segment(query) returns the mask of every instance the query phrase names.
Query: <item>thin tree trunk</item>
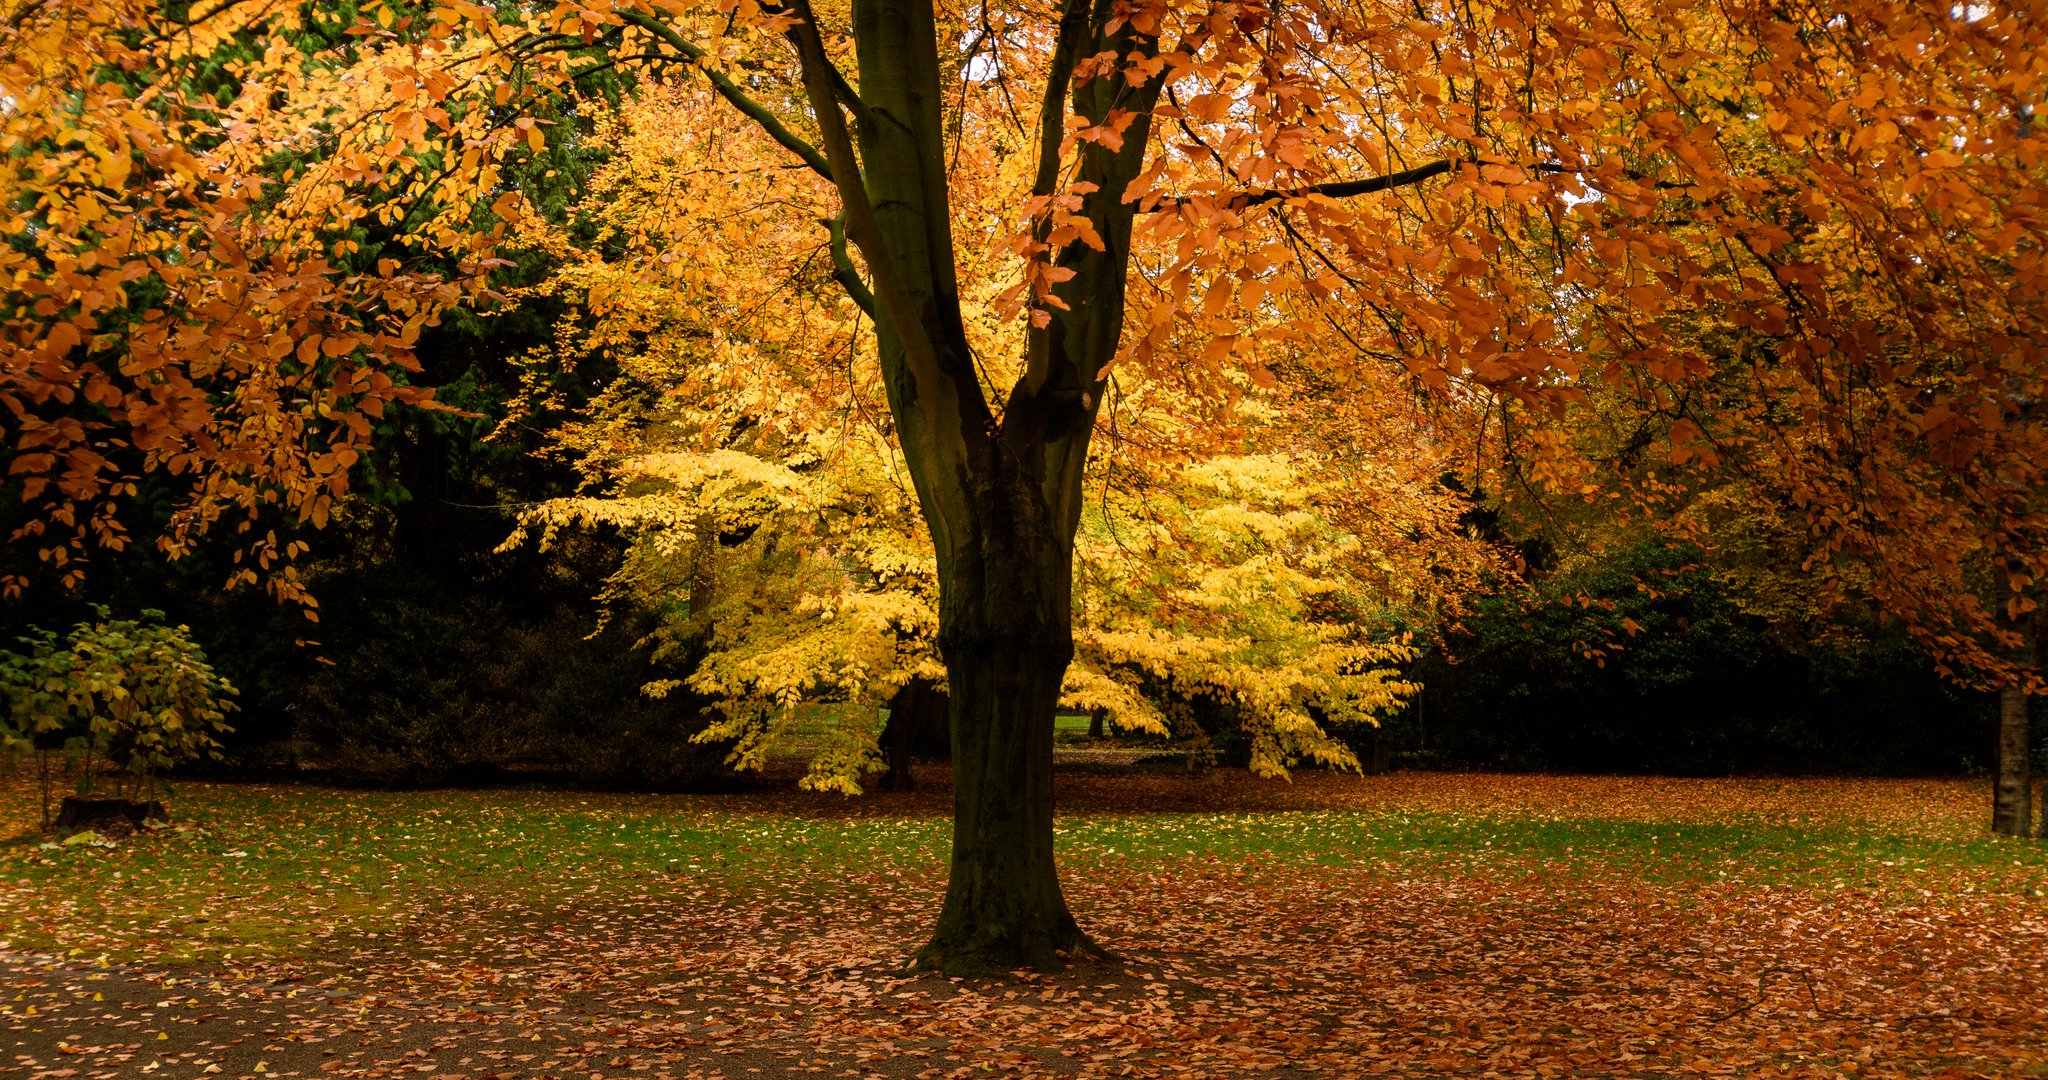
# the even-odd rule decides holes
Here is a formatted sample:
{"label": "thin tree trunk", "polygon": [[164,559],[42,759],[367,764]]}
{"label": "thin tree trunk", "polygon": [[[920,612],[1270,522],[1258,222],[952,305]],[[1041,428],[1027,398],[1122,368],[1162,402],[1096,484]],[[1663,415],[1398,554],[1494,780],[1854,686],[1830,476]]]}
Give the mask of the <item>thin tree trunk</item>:
{"label": "thin tree trunk", "polygon": [[913,749],[926,712],[925,699],[934,691],[924,679],[913,679],[898,690],[891,700],[889,717],[881,739],[888,766],[880,786],[888,791],[912,791],[916,785],[911,770]]}
{"label": "thin tree trunk", "polygon": [[1996,773],[1992,830],[1997,833],[2018,836],[2031,835],[2033,793],[2028,696],[2023,686],[2005,686],[1999,692],[2000,699]]}
{"label": "thin tree trunk", "polygon": [[50,768],[50,751],[38,750],[36,754],[41,805],[41,825],[45,830],[52,826],[51,802],[53,783]]}
{"label": "thin tree trunk", "polygon": [[[2033,780],[2031,764],[2031,708],[2029,689],[2041,667],[2043,642],[2042,623],[2048,616],[2048,607],[2037,607],[2027,613],[2014,615],[2004,625],[2016,634],[2009,656],[2015,669],[2006,685],[2000,687],[1994,778],[1992,831],[2000,835],[2033,836]],[[1998,576],[2002,592],[2011,586],[2011,580],[2001,566]],[[2027,599],[2026,591],[2017,591],[2014,600]]]}

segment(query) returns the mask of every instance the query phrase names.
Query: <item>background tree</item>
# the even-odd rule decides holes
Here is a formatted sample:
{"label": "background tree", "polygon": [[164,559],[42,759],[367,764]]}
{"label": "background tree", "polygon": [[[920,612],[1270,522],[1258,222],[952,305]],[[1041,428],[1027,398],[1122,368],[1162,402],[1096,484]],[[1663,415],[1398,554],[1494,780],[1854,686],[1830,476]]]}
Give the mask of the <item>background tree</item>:
{"label": "background tree", "polygon": [[96,621],[76,625],[61,643],[53,632],[39,631],[22,642],[30,648],[26,655],[0,649],[0,690],[5,693],[9,713],[0,722],[0,751],[34,755],[42,798],[43,826],[51,826],[52,759],[61,756],[77,772],[80,797],[95,793],[98,764],[110,764],[117,770],[112,786],[114,800],[129,804],[72,822],[69,799],[59,823],[80,825],[137,824],[147,815],[162,816],[158,800],[163,771],[195,759],[220,757],[219,737],[230,730],[225,714],[235,709],[236,688],[217,674],[183,627],[162,624],[163,612],[143,611],[141,619],[112,619],[102,607]]}
{"label": "background tree", "polygon": [[[290,16],[220,9],[190,23],[152,3],[25,3],[0,31],[0,90],[13,104],[0,119],[0,141],[10,148],[0,180],[9,208],[0,253],[8,279],[1,386],[19,514],[15,533],[72,582],[89,551],[127,546],[129,513],[146,492],[173,506],[154,542],[173,559],[227,516],[243,553],[229,583],[262,583],[282,599],[308,600],[291,562],[305,549],[286,526],[326,523],[388,405],[426,403],[431,395],[407,382],[420,331],[483,284],[489,235],[467,228],[475,199],[492,186],[513,133],[494,129],[484,109],[447,103],[456,81],[424,59],[434,54],[381,29],[349,36],[356,9],[295,8]],[[366,254],[362,230],[389,226],[391,243]],[[466,169],[440,155],[467,139]]]}
{"label": "background tree", "polygon": [[1085,513],[1077,541],[1077,663],[1068,671],[1064,705],[1109,711],[1120,729],[1184,735],[1203,713],[1218,715],[1226,739],[1242,747],[1241,760],[1260,776],[1282,776],[1299,761],[1355,770],[1360,764],[1345,738],[1374,727],[1417,689],[1401,677],[1400,665],[1414,656],[1403,637],[1386,626],[1387,597],[1373,595],[1358,568],[1415,557],[1427,542],[1411,536],[1397,547],[1370,549],[1332,520],[1328,488],[1309,482],[1317,463],[1270,453],[1211,457],[1199,463],[1153,468],[1149,477],[1126,477]]}
{"label": "background tree", "polygon": [[[518,355],[560,315],[537,302],[495,319],[483,272],[504,288],[536,275],[545,255],[511,265],[482,258],[500,221],[490,204],[555,209],[587,168],[572,102],[511,99],[465,74],[479,56],[431,35],[428,20],[339,0],[281,12],[249,6],[27,5],[10,27],[6,54],[32,108],[7,114],[15,230],[14,346],[74,322],[84,336],[60,362],[17,347],[7,355],[4,384],[27,411],[2,421],[21,498],[0,501],[0,526],[13,535],[0,569],[20,600],[0,617],[10,627],[90,607],[173,609],[245,693],[233,748],[243,765],[316,764],[351,779],[384,783],[444,782],[510,765],[575,766],[591,779],[614,780],[592,753],[599,728],[663,727],[637,697],[640,671],[606,671],[605,654],[630,652],[630,632],[585,644],[590,596],[612,553],[590,538],[541,558],[490,558],[505,526],[492,504],[556,495],[574,473],[521,452],[522,426],[489,443]],[[83,293],[59,271],[66,250],[102,272]],[[51,418],[80,438],[78,469],[53,450]],[[587,369],[555,388],[570,402],[584,398],[605,373]],[[76,196],[104,212],[51,218],[55,201]],[[220,588],[265,584],[299,611]],[[616,68],[577,81],[585,92],[616,93]],[[330,602],[317,632],[302,623],[317,594]],[[247,343],[319,354],[242,356]],[[674,758],[643,747],[621,759],[644,765]],[[447,408],[386,409],[434,393]],[[348,337],[348,319],[399,333]],[[540,123],[558,134],[552,145],[526,137]],[[97,539],[75,527],[91,518],[108,523]],[[123,237],[140,223],[146,250]],[[384,308],[393,289],[411,298]]]}

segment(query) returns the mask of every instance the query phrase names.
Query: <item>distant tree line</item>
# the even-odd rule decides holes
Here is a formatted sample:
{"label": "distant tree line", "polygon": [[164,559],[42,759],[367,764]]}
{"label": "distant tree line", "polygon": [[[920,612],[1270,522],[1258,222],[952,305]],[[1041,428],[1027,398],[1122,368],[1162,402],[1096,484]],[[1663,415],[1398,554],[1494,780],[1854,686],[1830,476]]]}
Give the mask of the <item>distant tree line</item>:
{"label": "distant tree line", "polygon": [[1872,617],[1811,627],[1777,624],[1743,607],[1699,549],[1649,543],[1573,571],[1539,578],[1527,589],[1478,598],[1458,625],[1448,628],[1409,671],[1424,689],[1378,733],[1401,761],[1417,765],[1696,775],[1779,772],[1909,775],[1982,773],[1992,766],[1993,695],[1965,690],[1937,675],[1933,661],[1899,628]]}

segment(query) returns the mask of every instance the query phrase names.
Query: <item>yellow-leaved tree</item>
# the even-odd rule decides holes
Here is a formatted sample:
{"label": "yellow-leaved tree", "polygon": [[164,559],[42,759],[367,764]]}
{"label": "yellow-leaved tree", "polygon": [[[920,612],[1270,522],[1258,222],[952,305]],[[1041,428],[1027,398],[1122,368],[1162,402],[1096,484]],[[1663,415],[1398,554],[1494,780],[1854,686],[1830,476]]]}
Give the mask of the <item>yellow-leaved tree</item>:
{"label": "yellow-leaved tree", "polygon": [[[557,346],[533,358],[538,389],[548,368],[602,358],[620,374],[582,419],[558,432],[557,450],[580,459],[591,480],[588,493],[531,507],[510,544],[566,527],[622,527],[636,539],[612,584],[614,598],[663,612],[657,657],[672,668],[649,692],[693,691],[714,706],[700,740],[732,743],[731,765],[756,769],[774,752],[808,754],[807,787],[856,792],[863,774],[879,767],[883,706],[906,707],[905,692],[948,688],[936,642],[938,585],[935,558],[900,454],[887,438],[880,389],[856,375],[820,386],[815,372],[852,351],[862,328],[851,309],[834,309],[821,274],[804,275],[817,246],[777,230],[778,217],[663,216],[726,182],[721,157],[749,153],[742,131],[703,141],[676,118],[705,105],[681,87],[656,100],[628,104],[599,124],[599,143],[615,150],[572,225],[528,237],[565,261],[563,271],[536,291],[569,299],[592,318],[568,321]],[[1122,727],[1164,735],[1204,703],[1248,743],[1253,768],[1273,776],[1303,758],[1341,767],[1357,761],[1332,731],[1368,724],[1408,691],[1391,666],[1408,655],[1402,642],[1370,639],[1361,627],[1372,612],[1409,602],[1431,583],[1412,573],[1396,584],[1385,573],[1445,544],[1458,500],[1416,469],[1416,443],[1399,447],[1416,512],[1392,511],[1390,463],[1369,477],[1275,451],[1196,461],[1222,430],[1246,445],[1285,439],[1291,421],[1276,389],[1249,381],[1221,400],[1199,403],[1139,375],[1119,407],[1128,445],[1096,471],[1103,496],[1084,518],[1078,615],[1081,662],[1067,672],[1061,700],[1067,707],[1110,711]],[[1335,521],[1366,479],[1394,520],[1373,550]],[[727,269],[718,283],[666,273],[678,249]],[[779,283],[749,294],[746,282]],[[817,425],[826,409],[842,422]]]}

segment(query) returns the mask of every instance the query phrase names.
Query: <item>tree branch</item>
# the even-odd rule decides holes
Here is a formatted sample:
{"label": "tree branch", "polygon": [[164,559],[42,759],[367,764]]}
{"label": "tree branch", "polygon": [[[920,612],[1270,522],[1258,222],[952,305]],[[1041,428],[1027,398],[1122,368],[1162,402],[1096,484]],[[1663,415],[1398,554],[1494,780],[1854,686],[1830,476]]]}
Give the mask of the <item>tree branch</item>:
{"label": "tree branch", "polygon": [[678,51],[697,65],[720,95],[760,126],[778,143],[799,156],[815,173],[828,180],[835,180],[833,167],[826,155],[788,129],[772,111],[754,99],[722,72],[704,65],[707,55],[705,51],[650,15],[621,7],[617,12],[620,17]]}
{"label": "tree branch", "polygon": [[[1318,195],[1334,198],[1342,198],[1379,192],[1416,184],[1449,172],[1454,165],[1448,158],[1398,172],[1360,180],[1338,181],[1287,189],[1269,189],[1253,192],[1243,192],[1219,197],[1219,201],[1237,209],[1244,209],[1274,201]],[[1176,198],[1162,201],[1150,208],[1150,212],[1169,212],[1179,209],[1188,199]]]}
{"label": "tree branch", "polygon": [[845,233],[861,250],[873,279],[878,320],[884,316],[898,337],[915,383],[927,392],[937,393],[946,378],[935,348],[909,292],[891,263],[853,148],[852,141],[829,74],[831,68],[814,15],[807,0],[793,0],[792,9],[799,19],[790,31],[798,47],[806,92],[816,117],[833,181],[841,196]]}
{"label": "tree branch", "polygon": [[[1061,146],[1063,142],[1069,89],[1083,44],[1091,34],[1091,0],[1066,0],[1049,69],[1041,107],[1039,160],[1031,194],[1039,198],[1051,195],[1058,183]],[[1052,343],[1048,332],[1034,326],[1028,333],[1025,372],[1019,386],[1026,396],[1036,395],[1050,378]],[[1048,217],[1033,223],[1033,239],[1043,244],[1050,226]],[[1038,306],[1034,297],[1032,307]]]}
{"label": "tree branch", "polygon": [[[1359,180],[1337,181],[1286,189],[1268,189],[1217,196],[1217,201],[1234,209],[1244,209],[1270,202],[1319,195],[1336,199],[1374,193],[1417,184],[1449,172],[1459,163],[1448,159],[1440,159],[1407,170]],[[1570,173],[1591,171],[1591,166],[1541,162],[1515,165],[1539,173]],[[1623,175],[1659,190],[1682,190],[1695,186],[1682,181],[1653,180],[1633,171],[1624,171]],[[1148,212],[1172,212],[1191,200],[1187,198],[1164,199],[1150,208]],[[1481,159],[1471,164],[1497,164]]]}
{"label": "tree branch", "polygon": [[1040,116],[1040,141],[1038,166],[1032,190],[1034,196],[1051,195],[1057,180],[1061,145],[1064,135],[1068,93],[1081,48],[1090,31],[1090,0],[1066,0],[1046,80]]}
{"label": "tree branch", "polygon": [[[843,105],[853,114],[856,124],[868,123],[868,106],[839,67],[828,60],[826,64],[826,73],[836,94]],[[787,0],[762,0],[761,7],[763,12],[771,15],[788,14],[801,17],[797,5]],[[794,45],[796,42],[793,29],[786,32]]]}
{"label": "tree branch", "polygon": [[867,106],[840,68],[827,59],[826,65],[826,73],[830,79],[836,95],[840,101],[852,113],[857,124],[865,124],[869,122],[869,114]]}
{"label": "tree branch", "polygon": [[[145,40],[145,46],[158,44],[177,34],[198,26],[229,10],[242,4],[247,0],[224,0],[208,10],[182,19],[165,16],[164,21],[176,28],[153,36]],[[45,6],[42,0],[27,4],[9,20],[10,25],[18,28],[24,24],[27,18]]]}
{"label": "tree branch", "polygon": [[833,276],[859,308],[873,318],[876,312],[876,299],[860,277],[850,258],[845,229],[845,215],[843,211],[840,215],[824,220],[830,235],[829,252],[833,269]]}

